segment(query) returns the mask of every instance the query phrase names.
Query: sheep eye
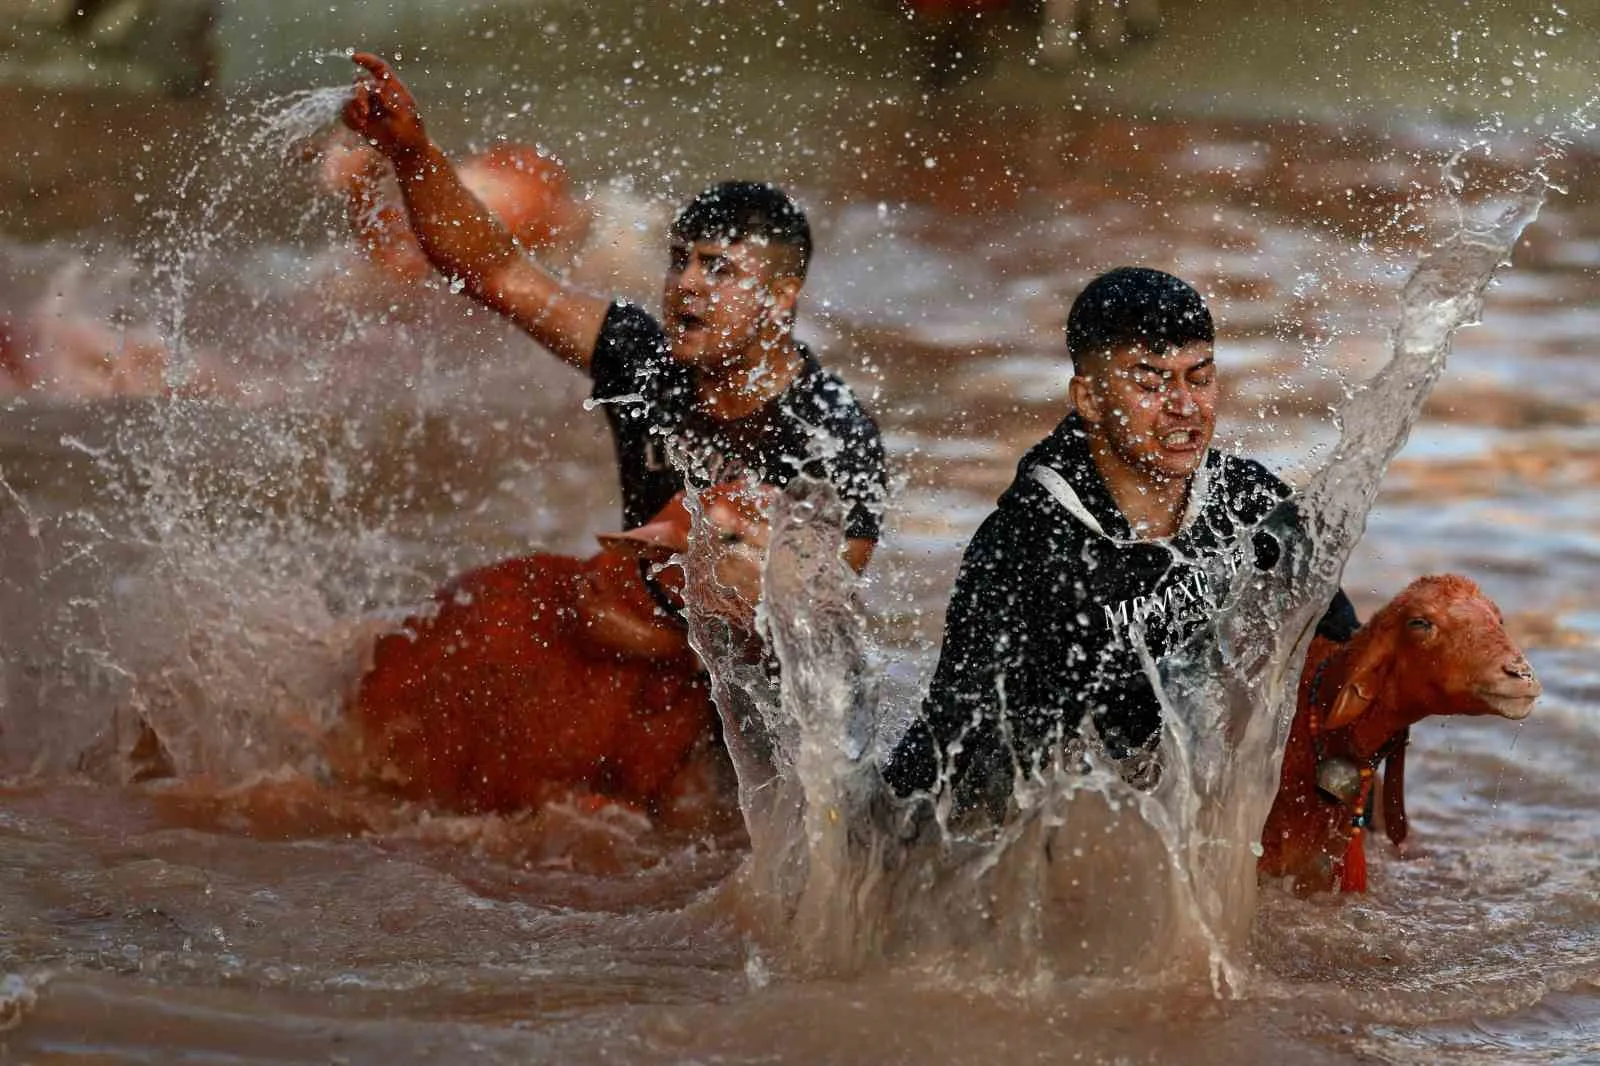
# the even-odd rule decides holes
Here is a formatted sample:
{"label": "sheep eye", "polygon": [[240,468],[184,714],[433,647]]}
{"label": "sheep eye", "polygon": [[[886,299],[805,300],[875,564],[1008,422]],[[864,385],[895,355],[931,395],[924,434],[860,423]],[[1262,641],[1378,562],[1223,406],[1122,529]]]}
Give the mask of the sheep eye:
{"label": "sheep eye", "polygon": [[1432,622],[1428,619],[1424,617],[1414,617],[1407,622],[1408,628],[1421,632],[1431,631],[1434,627]]}

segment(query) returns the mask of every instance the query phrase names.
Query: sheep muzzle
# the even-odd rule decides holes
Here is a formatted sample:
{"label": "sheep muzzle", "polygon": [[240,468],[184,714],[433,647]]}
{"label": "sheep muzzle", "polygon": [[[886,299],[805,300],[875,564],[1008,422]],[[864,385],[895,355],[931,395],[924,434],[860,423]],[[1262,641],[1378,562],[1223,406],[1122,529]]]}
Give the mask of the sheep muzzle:
{"label": "sheep muzzle", "polygon": [[1535,702],[1542,693],[1542,687],[1527,659],[1519,655],[1516,659],[1502,666],[1499,675],[1480,685],[1474,695],[1492,714],[1511,720],[1522,720],[1529,715]]}

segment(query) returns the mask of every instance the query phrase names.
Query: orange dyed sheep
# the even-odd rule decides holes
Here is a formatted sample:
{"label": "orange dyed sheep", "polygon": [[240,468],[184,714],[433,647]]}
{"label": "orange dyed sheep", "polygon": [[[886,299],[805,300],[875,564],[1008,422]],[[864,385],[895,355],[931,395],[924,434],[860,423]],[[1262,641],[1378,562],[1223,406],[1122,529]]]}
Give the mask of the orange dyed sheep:
{"label": "orange dyed sheep", "polygon": [[1542,690],[1527,659],[1505,632],[1500,611],[1470,580],[1453,574],[1419,578],[1382,609],[1344,646],[1316,637],[1307,657],[1281,771],[1280,787],[1263,832],[1259,872],[1270,877],[1292,876],[1297,893],[1325,891],[1365,892],[1367,884],[1363,829],[1371,822],[1378,762],[1383,762],[1382,821],[1388,836],[1398,847],[1409,831],[1404,804],[1404,761],[1410,726],[1429,715],[1495,715],[1518,721],[1527,716]]}
{"label": "orange dyed sheep", "polygon": [[[585,207],[570,188],[566,170],[557,159],[531,146],[505,141],[462,161],[458,171],[463,184],[526,250],[542,257],[573,251],[587,234],[590,221]],[[341,136],[308,151],[320,157],[319,181],[325,190],[344,197],[348,222],[365,258],[398,280],[413,283],[433,276],[433,270],[413,233],[386,160],[372,148]]]}
{"label": "orange dyed sheep", "polygon": [[667,800],[700,741],[714,736],[714,710],[704,676],[681,625],[657,600],[642,579],[639,558],[686,544],[689,516],[679,496],[644,530],[601,538],[606,549],[586,561],[539,553],[467,572],[434,595],[435,614],[408,619],[402,631],[382,638],[348,713],[355,751],[337,758],[344,776],[379,785],[403,796],[461,812],[510,811],[536,807],[553,798],[587,794],[651,809]]}

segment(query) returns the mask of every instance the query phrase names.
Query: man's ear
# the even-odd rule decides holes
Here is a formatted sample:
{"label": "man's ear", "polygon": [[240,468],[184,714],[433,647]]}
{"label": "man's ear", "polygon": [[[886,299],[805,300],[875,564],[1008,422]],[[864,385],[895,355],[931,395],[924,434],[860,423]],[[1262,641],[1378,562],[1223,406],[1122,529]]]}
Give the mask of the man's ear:
{"label": "man's ear", "polygon": [[1073,406],[1084,421],[1097,426],[1102,420],[1103,416],[1101,399],[1091,379],[1083,375],[1075,374],[1069,382],[1069,396]]}
{"label": "man's ear", "polygon": [[771,317],[774,322],[793,324],[802,283],[799,278],[789,274],[779,274],[769,283],[767,288],[771,304]]}

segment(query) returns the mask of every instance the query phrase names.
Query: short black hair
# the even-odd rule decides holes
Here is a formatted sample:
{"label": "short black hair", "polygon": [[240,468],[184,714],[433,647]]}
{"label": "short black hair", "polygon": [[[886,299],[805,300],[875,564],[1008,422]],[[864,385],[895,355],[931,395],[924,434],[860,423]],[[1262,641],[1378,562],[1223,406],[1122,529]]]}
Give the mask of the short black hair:
{"label": "short black hair", "polygon": [[687,203],[675,216],[670,229],[672,238],[685,241],[716,240],[736,241],[759,237],[791,250],[795,256],[794,275],[803,280],[812,254],[812,237],[808,221],[802,209],[785,191],[769,183],[742,181],[723,181],[704,190]]}
{"label": "short black hair", "polygon": [[1098,276],[1079,294],[1070,311],[1066,330],[1067,346],[1076,370],[1081,370],[1086,360],[1123,345],[1136,342],[1157,354],[1195,342],[1214,342],[1214,323],[1203,298],[1190,284],[1170,274],[1147,267],[1121,267]]}

